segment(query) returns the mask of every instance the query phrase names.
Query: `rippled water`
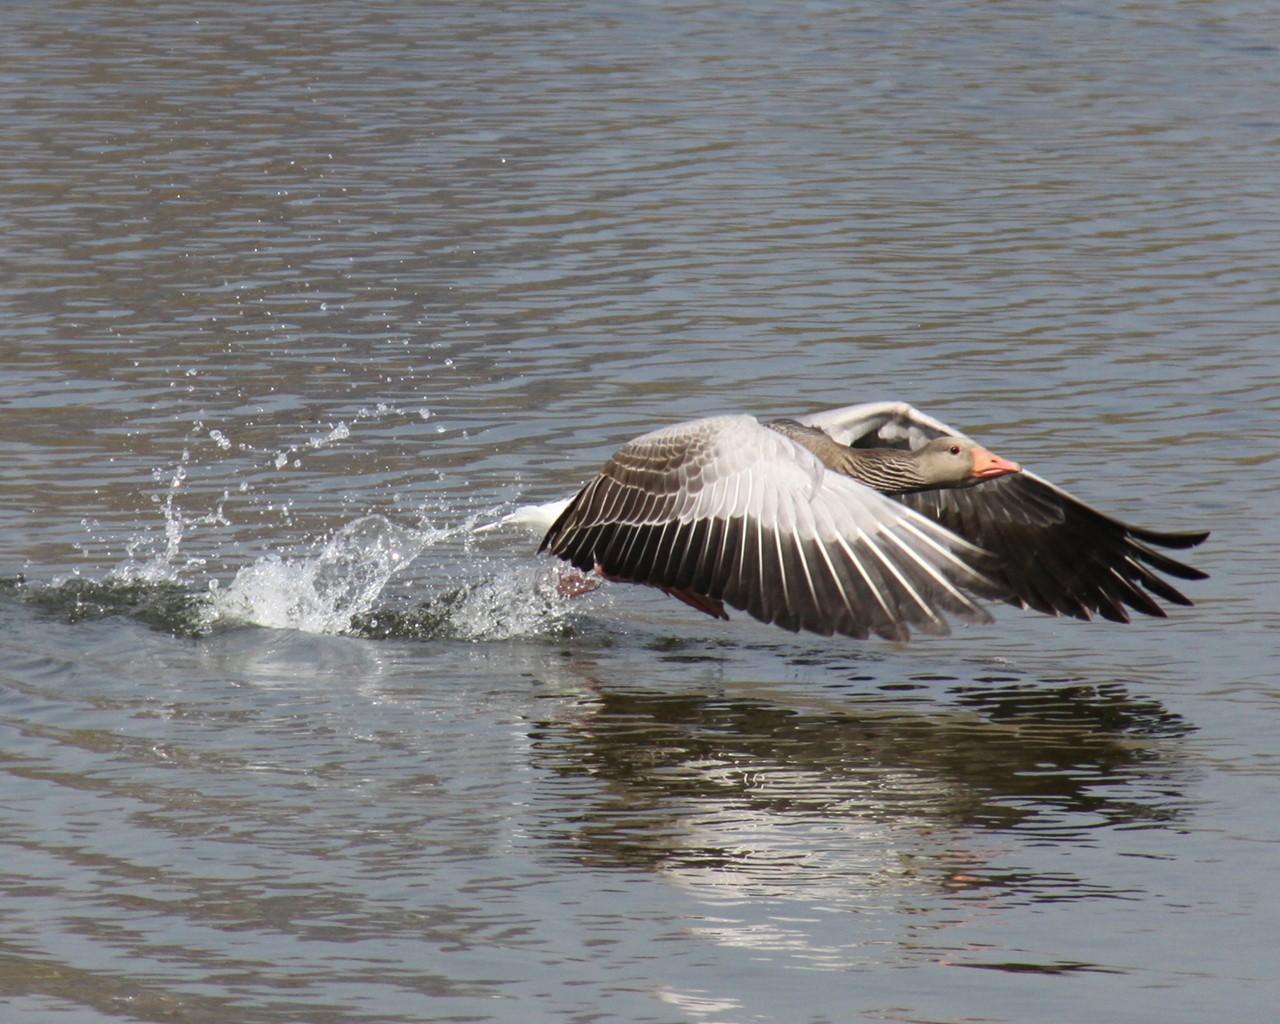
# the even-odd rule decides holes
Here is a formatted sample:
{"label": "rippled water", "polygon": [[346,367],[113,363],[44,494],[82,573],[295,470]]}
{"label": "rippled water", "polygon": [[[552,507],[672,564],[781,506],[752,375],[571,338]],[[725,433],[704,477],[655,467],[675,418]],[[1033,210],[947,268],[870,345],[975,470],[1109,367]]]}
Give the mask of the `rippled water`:
{"label": "rippled water", "polygon": [[[1271,1020],[1280,990],[1275,954],[1280,796],[1275,423],[1280,422],[1278,14],[1271,4],[1014,6],[959,1],[924,5],[440,4],[9,4],[0,9],[0,713],[0,1004],[13,1019],[84,1021],[541,1021],[694,1022]],[[528,538],[474,527],[573,489],[625,438],[706,411],[797,412],[887,397],[910,399],[1113,513],[1160,528],[1212,528],[1193,608],[1125,627],[1052,620],[1001,608],[995,625],[904,645],[792,636],[743,619],[716,623],[658,595],[608,588],[575,602],[559,596]]]}

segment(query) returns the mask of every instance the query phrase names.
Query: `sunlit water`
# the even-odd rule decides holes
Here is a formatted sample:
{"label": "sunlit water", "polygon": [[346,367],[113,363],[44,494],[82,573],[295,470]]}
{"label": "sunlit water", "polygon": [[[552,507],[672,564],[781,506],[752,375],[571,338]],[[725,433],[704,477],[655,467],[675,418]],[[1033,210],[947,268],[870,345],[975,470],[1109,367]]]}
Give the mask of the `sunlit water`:
{"label": "sunlit water", "polygon": [[[1277,470],[1280,18],[1270,4],[1016,7],[963,2],[922,5],[343,5],[9,4],[0,9],[0,350],[0,1003],[5,1021],[818,1023],[840,1021],[1271,1021],[1279,999],[1280,813]],[[798,412],[888,396],[912,400],[1112,513],[1156,527],[1214,530],[1191,560],[1213,576],[1187,588],[1197,607],[1123,627],[1052,620],[1001,607],[994,625],[904,645],[792,636],[742,618],[717,623],[661,596],[615,586],[569,600],[533,538],[491,525],[517,505],[570,493],[627,437],[706,411]]]}

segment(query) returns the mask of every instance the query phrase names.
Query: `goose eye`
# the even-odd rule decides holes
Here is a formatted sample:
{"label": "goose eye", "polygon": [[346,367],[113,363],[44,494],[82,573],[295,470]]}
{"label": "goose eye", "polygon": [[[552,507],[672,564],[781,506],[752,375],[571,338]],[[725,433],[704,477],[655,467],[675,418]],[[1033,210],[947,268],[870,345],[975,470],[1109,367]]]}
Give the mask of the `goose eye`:
{"label": "goose eye", "polygon": [[954,444],[949,447],[949,453],[953,455],[959,455],[961,452],[961,446]]}

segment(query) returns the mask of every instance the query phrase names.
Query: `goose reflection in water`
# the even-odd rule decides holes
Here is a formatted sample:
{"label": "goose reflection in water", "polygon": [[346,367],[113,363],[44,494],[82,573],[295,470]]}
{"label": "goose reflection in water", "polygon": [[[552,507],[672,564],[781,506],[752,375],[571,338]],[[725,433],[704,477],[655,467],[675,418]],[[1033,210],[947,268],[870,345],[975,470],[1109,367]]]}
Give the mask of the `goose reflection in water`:
{"label": "goose reflection in water", "polygon": [[831,906],[879,905],[908,896],[951,892],[1028,902],[1110,895],[1106,888],[1064,872],[1046,874],[996,867],[1002,853],[1025,844],[1089,844],[1101,829],[1168,826],[1179,821],[1184,808],[1175,740],[1190,727],[1155,700],[1133,696],[1121,685],[1043,684],[1008,677],[955,686],[943,707],[899,695],[845,696],[827,706],[796,707],[758,698],[599,689],[570,714],[541,723],[533,733],[535,764],[554,773],[555,802],[571,798],[582,810],[569,821],[549,815],[546,828],[563,831],[557,845],[580,864],[647,868],[696,886],[718,886],[725,895],[809,899]]}

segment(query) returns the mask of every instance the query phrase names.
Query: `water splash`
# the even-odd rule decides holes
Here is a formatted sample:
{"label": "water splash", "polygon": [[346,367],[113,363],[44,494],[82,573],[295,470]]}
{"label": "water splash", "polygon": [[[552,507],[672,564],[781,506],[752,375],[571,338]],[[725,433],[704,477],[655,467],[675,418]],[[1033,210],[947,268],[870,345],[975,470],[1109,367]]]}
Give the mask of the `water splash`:
{"label": "water splash", "polygon": [[[184,559],[181,548],[185,520],[166,505],[166,544],[147,561],[126,561],[101,580],[76,576],[53,584],[29,583],[21,579],[0,581],[5,590],[46,613],[73,622],[119,615],[177,635],[200,636],[221,629],[251,626],[380,639],[390,638],[483,641],[552,634],[564,630],[573,602],[558,589],[559,568],[539,561],[476,552],[476,515],[452,526],[406,526],[374,513],[352,521],[321,542],[286,553],[269,553],[239,568],[228,583],[214,578],[184,583],[180,577],[205,564],[204,559]],[[425,569],[428,580],[414,579],[424,555],[434,549],[438,558]],[[387,594],[397,580],[406,583],[398,596]]]}
{"label": "water splash", "polygon": [[[496,518],[498,508],[463,510],[454,504],[419,510],[419,524],[406,525],[377,514],[361,516],[319,540],[277,548],[267,555],[233,523],[226,510],[246,506],[259,521],[269,513],[283,516],[285,526],[291,527],[290,502],[266,504],[243,497],[254,488],[255,471],[288,463],[304,452],[343,445],[358,425],[395,416],[433,417],[428,408],[403,409],[381,402],[334,420],[304,441],[261,448],[197,419],[179,459],[151,473],[158,488],[150,497],[160,521],[123,543],[124,557],[102,577],[76,574],[49,584],[0,579],[0,591],[69,622],[120,615],[181,635],[198,636],[222,629],[250,626],[365,637],[482,640],[542,635],[562,629],[571,604],[557,589],[558,573],[545,561],[532,559],[530,547],[519,556],[486,553],[492,534],[477,535],[477,522]],[[236,498],[228,485],[218,498],[217,474],[229,472],[239,481]]]}
{"label": "water splash", "polygon": [[568,629],[572,599],[561,593],[557,586],[559,571],[556,567],[528,564],[499,573],[490,573],[475,581],[446,589],[407,607],[381,606],[352,616],[349,632],[369,638],[440,639],[488,641],[561,633]]}
{"label": "water splash", "polygon": [[348,631],[353,617],[371,609],[389,582],[427,548],[463,529],[414,529],[398,526],[379,514],[366,516],[345,525],[314,553],[292,558],[272,553],[240,569],[227,587],[210,582],[210,623],[242,623],[316,633],[340,633]]}
{"label": "water splash", "polygon": [[[571,600],[558,591],[558,569],[539,562],[484,557],[474,551],[477,515],[450,527],[401,526],[380,515],[367,515],[348,524],[312,552],[292,557],[270,554],[239,570],[226,588],[210,583],[210,625],[247,624],[316,633],[349,634],[372,638],[492,640],[548,633],[562,627]],[[431,548],[440,550],[445,562],[435,567],[435,582],[414,585],[415,600],[388,601],[388,586]]]}

